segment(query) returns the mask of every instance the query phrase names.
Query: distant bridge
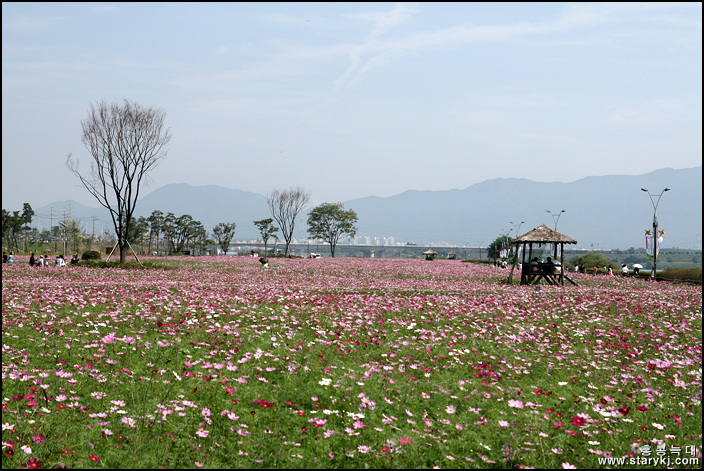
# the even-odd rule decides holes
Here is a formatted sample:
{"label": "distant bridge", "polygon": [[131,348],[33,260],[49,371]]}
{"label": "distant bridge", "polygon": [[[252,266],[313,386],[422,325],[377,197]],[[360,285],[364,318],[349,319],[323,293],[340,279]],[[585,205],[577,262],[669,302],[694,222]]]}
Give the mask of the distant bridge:
{"label": "distant bridge", "polygon": [[[404,253],[415,252],[420,256],[429,249],[437,252],[439,257],[455,252],[458,258],[463,258],[463,255],[477,254],[477,259],[480,252],[486,257],[486,247],[471,246],[419,245],[386,245],[364,244],[343,244],[341,243],[336,245],[336,254],[342,251],[346,253],[359,251],[371,253],[387,252],[400,252]],[[289,247],[292,254],[305,257],[312,253],[329,254],[330,250],[329,244],[325,243],[291,243]],[[229,244],[229,251],[237,251],[241,253],[247,253],[253,250],[263,252],[264,248],[264,244],[260,242],[238,242]],[[281,243],[273,244],[269,243],[266,247],[268,251],[276,251],[281,254],[285,249],[285,244]]]}
{"label": "distant bridge", "polygon": [[[482,246],[432,245],[386,245],[364,244],[340,244],[336,246],[336,257],[355,256],[386,258],[410,258],[415,257],[422,258],[425,251],[430,250],[437,252],[437,257],[446,259],[453,251],[458,259],[470,259],[474,260],[487,258],[487,247]],[[330,254],[330,246],[326,243],[293,243],[289,246],[291,254],[295,256],[306,257],[313,252],[325,256]],[[261,242],[234,242],[229,245],[229,252],[237,252],[241,254],[246,254],[256,251],[263,253],[265,245]],[[275,244],[269,243],[266,247],[268,252],[284,253],[285,244],[279,242]],[[582,250],[571,249],[570,252]]]}

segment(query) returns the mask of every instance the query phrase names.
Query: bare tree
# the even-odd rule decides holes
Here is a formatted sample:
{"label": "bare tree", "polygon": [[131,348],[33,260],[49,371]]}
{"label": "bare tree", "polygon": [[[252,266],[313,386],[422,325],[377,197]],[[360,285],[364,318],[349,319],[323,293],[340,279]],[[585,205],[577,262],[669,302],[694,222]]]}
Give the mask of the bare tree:
{"label": "bare tree", "polygon": [[278,224],[285,242],[285,255],[290,256],[290,245],[293,235],[296,217],[303,210],[310,200],[310,193],[299,187],[294,187],[284,190],[273,189],[267,196],[267,201],[273,218]]}
{"label": "bare tree", "polygon": [[164,126],[166,112],[162,109],[150,107],[146,108],[125,99],[122,105],[116,103],[108,105],[105,101],[91,107],[88,119],[82,121],[82,142],[89,151],[93,159],[88,172],[83,173],[79,170],[78,163],[69,153],[66,163],[67,167],[78,177],[83,185],[111,214],[120,251],[120,261],[125,262],[128,246],[128,236],[141,186],[145,177],[166,155],[165,147],[171,138],[170,130]]}

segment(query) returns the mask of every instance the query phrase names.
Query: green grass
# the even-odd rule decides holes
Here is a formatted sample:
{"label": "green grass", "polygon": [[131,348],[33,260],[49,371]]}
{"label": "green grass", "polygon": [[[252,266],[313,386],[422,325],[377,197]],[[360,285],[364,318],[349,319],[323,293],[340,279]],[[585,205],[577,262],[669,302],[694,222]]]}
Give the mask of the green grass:
{"label": "green grass", "polygon": [[701,446],[701,290],[696,287],[605,277],[577,276],[580,287],[523,287],[501,283],[502,270],[465,264],[416,261],[282,261],[266,270],[237,260],[166,262],[170,269],[135,270],[3,268],[3,469],[33,466],[85,468],[351,468],[518,468],[605,467],[597,460],[604,456],[637,458],[636,445]]}

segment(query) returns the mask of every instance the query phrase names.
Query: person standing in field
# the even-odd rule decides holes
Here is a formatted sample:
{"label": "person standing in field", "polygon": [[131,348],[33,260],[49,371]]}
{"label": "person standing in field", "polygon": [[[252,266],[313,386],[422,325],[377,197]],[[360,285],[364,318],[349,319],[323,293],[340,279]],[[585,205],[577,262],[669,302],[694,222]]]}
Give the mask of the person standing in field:
{"label": "person standing in field", "polygon": [[29,264],[30,266],[34,266],[36,261],[35,258],[34,253],[32,252],[30,252]]}

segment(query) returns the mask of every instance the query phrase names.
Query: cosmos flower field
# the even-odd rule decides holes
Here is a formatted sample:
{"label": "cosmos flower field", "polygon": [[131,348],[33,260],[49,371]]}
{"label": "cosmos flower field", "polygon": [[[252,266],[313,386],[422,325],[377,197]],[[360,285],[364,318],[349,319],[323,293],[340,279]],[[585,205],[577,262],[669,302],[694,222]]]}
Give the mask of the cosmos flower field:
{"label": "cosmos flower field", "polygon": [[508,271],[453,260],[335,259],[273,259],[266,269],[251,257],[160,258],[169,269],[130,270],[77,267],[32,268],[21,259],[2,268],[2,468],[569,468],[604,468],[603,457],[642,457],[644,449],[682,449],[682,456],[701,457],[702,433],[702,311],[701,286],[574,274],[578,286],[533,288],[501,283]]}

